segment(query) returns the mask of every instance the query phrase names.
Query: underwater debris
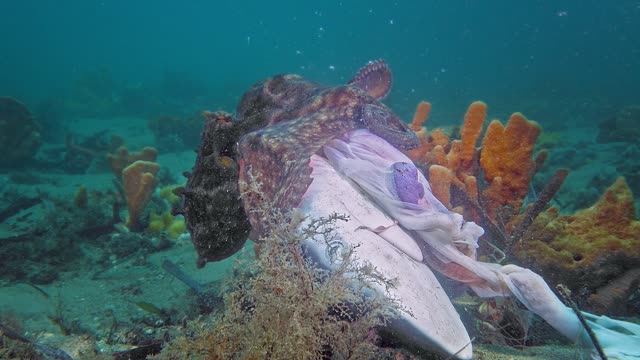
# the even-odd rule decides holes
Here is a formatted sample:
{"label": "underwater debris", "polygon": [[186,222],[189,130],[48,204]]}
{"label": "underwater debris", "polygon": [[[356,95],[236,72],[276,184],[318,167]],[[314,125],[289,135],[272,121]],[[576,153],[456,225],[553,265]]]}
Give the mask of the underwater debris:
{"label": "underwater debris", "polygon": [[10,97],[0,97],[0,151],[3,155],[0,158],[0,167],[18,167],[31,161],[42,143],[40,132],[40,126],[35,122],[31,113],[25,105],[18,101]]}

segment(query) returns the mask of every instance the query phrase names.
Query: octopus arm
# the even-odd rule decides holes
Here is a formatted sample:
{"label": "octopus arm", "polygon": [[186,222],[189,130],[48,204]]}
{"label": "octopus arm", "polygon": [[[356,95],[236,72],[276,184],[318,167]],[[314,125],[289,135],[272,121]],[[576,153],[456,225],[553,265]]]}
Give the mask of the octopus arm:
{"label": "octopus arm", "polygon": [[[303,196],[312,182],[311,171],[309,164],[310,158],[329,139],[349,130],[329,124],[341,124],[337,121],[327,122],[321,114],[312,114],[293,121],[274,125],[245,135],[239,142],[240,164],[240,185],[243,193],[243,202],[245,210],[250,220],[255,235],[264,235],[268,229],[264,228],[264,222],[259,210],[271,207],[285,211],[299,206]],[[253,190],[247,192],[249,184],[254,184]]]}

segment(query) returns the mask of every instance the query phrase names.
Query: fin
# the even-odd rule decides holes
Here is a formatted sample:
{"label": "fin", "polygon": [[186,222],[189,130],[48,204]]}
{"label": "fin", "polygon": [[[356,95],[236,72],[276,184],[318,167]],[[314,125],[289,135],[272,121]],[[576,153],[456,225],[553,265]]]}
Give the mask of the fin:
{"label": "fin", "polygon": [[391,89],[392,83],[392,79],[391,72],[387,64],[382,60],[369,61],[364,67],[362,67],[357,73],[347,84],[361,89],[371,96],[379,100],[384,98],[388,94]]}
{"label": "fin", "polygon": [[251,183],[260,184],[260,191],[243,196],[243,204],[255,234],[265,235],[267,231],[262,216],[254,211],[266,208],[275,208],[286,211],[299,206],[303,196],[312,181],[309,163],[312,156],[328,141],[362,125],[340,112],[315,112],[308,115],[285,122],[275,124],[247,134],[241,138],[238,147],[241,158],[240,165],[240,183],[244,191],[248,190],[243,183]]}

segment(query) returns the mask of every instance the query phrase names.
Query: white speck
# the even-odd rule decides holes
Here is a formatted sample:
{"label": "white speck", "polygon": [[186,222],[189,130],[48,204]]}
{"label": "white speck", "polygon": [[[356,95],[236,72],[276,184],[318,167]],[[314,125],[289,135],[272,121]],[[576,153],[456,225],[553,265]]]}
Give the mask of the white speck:
{"label": "white speck", "polygon": [[300,50],[296,50],[295,52],[297,55],[301,55],[304,53]]}
{"label": "white speck", "polygon": [[318,31],[323,32],[325,31],[324,27],[319,27]]}
{"label": "white speck", "polygon": [[568,15],[568,11],[564,10],[560,10],[556,12],[556,16],[561,17],[567,16]]}
{"label": "white speck", "polygon": [[247,45],[250,45],[251,37],[249,36],[247,36]]}
{"label": "white speck", "polygon": [[329,66],[329,70],[333,70],[331,71],[335,70],[335,66],[331,65]]}
{"label": "white speck", "polygon": [[447,71],[446,68],[441,68],[440,71],[441,73],[445,73]]}
{"label": "white speck", "polygon": [[368,13],[369,11],[369,14],[372,14],[373,13],[373,9],[369,9]]}
{"label": "white speck", "polygon": [[390,19],[389,22],[390,25],[393,25],[394,24],[394,20],[392,19]]}

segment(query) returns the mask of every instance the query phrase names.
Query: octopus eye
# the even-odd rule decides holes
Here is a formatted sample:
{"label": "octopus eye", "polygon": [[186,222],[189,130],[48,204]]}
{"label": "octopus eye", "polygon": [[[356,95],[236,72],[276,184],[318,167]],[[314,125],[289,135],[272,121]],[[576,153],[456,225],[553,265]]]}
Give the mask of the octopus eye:
{"label": "octopus eye", "polygon": [[400,131],[404,131],[406,130],[404,125],[395,117],[392,117],[388,123],[389,126],[395,129]]}

